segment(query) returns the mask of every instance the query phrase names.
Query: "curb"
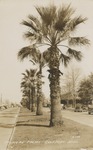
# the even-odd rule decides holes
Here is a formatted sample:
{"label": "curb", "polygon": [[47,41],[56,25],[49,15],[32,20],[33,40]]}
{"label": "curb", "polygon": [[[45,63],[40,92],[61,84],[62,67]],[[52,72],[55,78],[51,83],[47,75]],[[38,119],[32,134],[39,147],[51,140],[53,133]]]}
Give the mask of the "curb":
{"label": "curb", "polygon": [[0,127],[7,128],[12,128],[16,126],[13,124],[1,124],[0,122]]}
{"label": "curb", "polygon": [[15,120],[15,124],[13,124],[13,127],[11,128],[13,128],[10,136],[9,141],[7,145],[6,150],[10,150],[8,149],[12,139],[15,131],[16,126],[16,122],[20,111],[20,109],[19,107],[18,114],[16,116]]}

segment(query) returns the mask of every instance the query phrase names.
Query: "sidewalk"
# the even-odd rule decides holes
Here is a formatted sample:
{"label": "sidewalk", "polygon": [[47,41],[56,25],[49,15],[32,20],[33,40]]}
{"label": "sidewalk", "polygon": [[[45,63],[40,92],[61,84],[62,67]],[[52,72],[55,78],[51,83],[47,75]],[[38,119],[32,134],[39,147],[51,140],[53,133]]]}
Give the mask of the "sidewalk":
{"label": "sidewalk", "polygon": [[45,115],[40,116],[36,116],[36,115],[25,108],[21,108],[21,110],[18,117],[14,134],[9,146],[9,148],[8,150],[48,150],[82,150],[80,149],[89,150],[93,150],[93,141],[90,139],[93,139],[93,129],[91,126],[89,129],[89,127],[75,122],[68,119],[63,118],[64,122],[63,126],[61,127],[52,127],[54,128],[49,127],[50,113],[51,112],[45,109],[44,114]]}
{"label": "sidewalk", "polygon": [[8,109],[1,112],[0,113],[0,150],[7,150],[7,147],[11,138],[12,133],[16,122],[17,114],[19,111],[19,109],[16,109],[15,111],[15,107],[14,109],[15,113],[13,115],[12,111],[11,113],[12,109]]}

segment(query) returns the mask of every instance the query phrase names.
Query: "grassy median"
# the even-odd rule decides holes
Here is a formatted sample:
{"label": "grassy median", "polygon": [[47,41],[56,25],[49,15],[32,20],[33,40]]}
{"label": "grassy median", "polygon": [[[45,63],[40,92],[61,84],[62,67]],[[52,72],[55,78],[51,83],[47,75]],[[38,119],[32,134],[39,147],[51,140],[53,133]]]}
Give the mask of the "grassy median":
{"label": "grassy median", "polygon": [[[63,122],[63,126],[59,127],[49,127],[50,112],[48,111],[44,111],[44,115],[40,116],[36,116],[36,115],[25,108],[21,108],[17,121],[16,126],[11,143],[10,144],[8,150],[49,150],[77,150],[93,148],[93,128],[75,122],[68,119],[63,118],[64,124]],[[47,109],[45,108],[44,108],[45,110]]]}

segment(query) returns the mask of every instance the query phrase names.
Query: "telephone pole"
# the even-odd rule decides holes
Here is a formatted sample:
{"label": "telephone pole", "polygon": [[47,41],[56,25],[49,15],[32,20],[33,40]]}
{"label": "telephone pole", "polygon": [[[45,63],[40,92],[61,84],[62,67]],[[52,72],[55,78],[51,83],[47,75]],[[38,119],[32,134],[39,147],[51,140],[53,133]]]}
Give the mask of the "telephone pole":
{"label": "telephone pole", "polygon": [[1,95],[0,103],[2,106],[2,93]]}

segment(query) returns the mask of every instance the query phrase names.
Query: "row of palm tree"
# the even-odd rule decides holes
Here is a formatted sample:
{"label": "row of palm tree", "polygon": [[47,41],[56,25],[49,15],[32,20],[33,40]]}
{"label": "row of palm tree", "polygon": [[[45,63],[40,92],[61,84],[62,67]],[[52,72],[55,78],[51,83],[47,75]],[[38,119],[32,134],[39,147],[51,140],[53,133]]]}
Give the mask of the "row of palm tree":
{"label": "row of palm tree", "polygon": [[22,79],[21,86],[23,94],[23,97],[27,97],[28,103],[29,110],[30,108],[32,112],[35,111],[35,79],[36,81],[35,77],[36,71],[35,69],[30,69],[30,71],[28,70],[25,71],[25,73],[22,73],[23,77]]}
{"label": "row of palm tree", "polygon": [[[64,66],[67,66],[71,59],[75,58],[77,61],[81,61],[82,55],[81,51],[72,48],[72,47],[79,46],[89,45],[89,40],[85,37],[78,37],[73,36],[75,32],[75,31],[80,24],[85,22],[88,18],[83,18],[81,15],[76,17],[74,16],[75,10],[69,5],[66,6],[64,5],[59,8],[58,9],[55,5],[51,5],[47,7],[35,7],[38,13],[38,17],[33,15],[29,15],[27,20],[22,20],[22,24],[28,27],[28,31],[25,33],[25,37],[30,40],[30,45],[27,46],[22,48],[18,53],[18,57],[22,60],[26,59],[24,58],[28,58],[34,63],[38,63],[39,65],[39,78],[41,78],[42,74],[42,66],[46,64],[47,64],[49,68],[49,72],[50,90],[51,112],[50,119],[50,126],[54,126],[63,124],[62,118],[60,102],[60,75],[62,74],[59,68],[60,68],[60,65],[61,61]],[[43,46],[44,47],[43,51],[39,48]]]}
{"label": "row of palm tree", "polygon": [[[29,69],[31,70],[26,70],[25,73],[22,73],[23,76],[21,84],[21,87],[23,95],[23,102],[25,99],[26,105],[27,103],[27,108],[31,110],[33,112],[37,111],[36,112],[36,115],[43,115],[43,109],[42,111],[43,106],[42,103],[43,105],[42,92],[42,86],[43,82],[41,81],[41,77],[38,71],[36,70],[38,69]],[[36,111],[36,107],[37,105],[37,109]]]}

